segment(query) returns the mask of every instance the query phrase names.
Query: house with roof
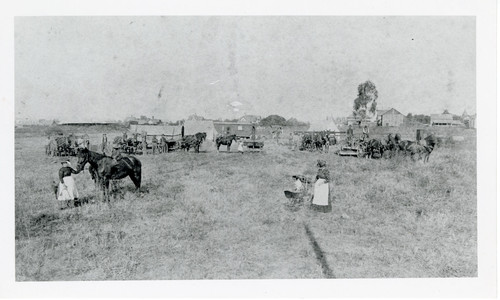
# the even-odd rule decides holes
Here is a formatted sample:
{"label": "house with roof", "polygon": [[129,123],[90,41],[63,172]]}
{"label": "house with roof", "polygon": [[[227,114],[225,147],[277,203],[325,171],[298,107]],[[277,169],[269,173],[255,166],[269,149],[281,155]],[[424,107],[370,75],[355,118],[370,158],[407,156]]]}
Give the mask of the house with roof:
{"label": "house with roof", "polygon": [[260,122],[261,118],[260,116],[254,115],[245,115],[238,120],[241,123],[249,123],[254,124]]}
{"label": "house with roof", "polygon": [[453,115],[445,111],[444,113],[440,114],[431,114],[431,126],[462,126],[465,124],[459,120],[454,120]]}
{"label": "house with roof", "polygon": [[397,110],[393,108],[388,108],[390,109],[381,109],[377,110],[377,121],[380,126],[395,126],[393,127],[401,126],[404,122],[405,116]]}

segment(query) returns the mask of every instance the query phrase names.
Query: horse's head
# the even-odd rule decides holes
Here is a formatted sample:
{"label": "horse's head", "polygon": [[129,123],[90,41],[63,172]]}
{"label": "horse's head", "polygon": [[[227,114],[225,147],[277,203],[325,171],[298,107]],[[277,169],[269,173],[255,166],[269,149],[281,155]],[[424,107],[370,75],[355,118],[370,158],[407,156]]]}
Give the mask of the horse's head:
{"label": "horse's head", "polygon": [[86,148],[82,148],[84,149],[78,149],[77,154],[77,159],[78,157],[77,164],[77,171],[83,170],[84,167],[87,162],[89,162],[89,157],[90,151]]}

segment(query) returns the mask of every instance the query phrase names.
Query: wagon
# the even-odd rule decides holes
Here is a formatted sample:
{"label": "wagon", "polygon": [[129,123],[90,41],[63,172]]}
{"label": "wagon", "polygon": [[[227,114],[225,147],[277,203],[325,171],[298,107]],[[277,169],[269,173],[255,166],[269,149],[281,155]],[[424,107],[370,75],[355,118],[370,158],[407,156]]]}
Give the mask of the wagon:
{"label": "wagon", "polygon": [[81,135],[75,135],[71,134],[69,135],[61,135],[49,137],[49,142],[46,146],[46,154],[52,156],[75,156],[78,148],[90,148],[89,136],[87,134]]}
{"label": "wagon", "polygon": [[362,145],[362,141],[360,140],[356,140],[350,145],[349,145],[346,140],[345,142],[336,153],[340,156],[352,156],[361,157],[365,156],[365,151]]}
{"label": "wagon", "polygon": [[264,146],[264,141],[262,140],[248,138],[243,140],[243,146],[247,147],[247,149],[251,150],[262,151]]}

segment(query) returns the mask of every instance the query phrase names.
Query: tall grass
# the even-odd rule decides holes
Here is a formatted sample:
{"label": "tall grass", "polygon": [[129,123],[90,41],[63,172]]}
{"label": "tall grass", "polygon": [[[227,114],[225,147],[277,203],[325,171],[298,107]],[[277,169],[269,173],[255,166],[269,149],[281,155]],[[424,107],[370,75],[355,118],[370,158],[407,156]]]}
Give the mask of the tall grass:
{"label": "tall grass", "polygon": [[[16,137],[16,207],[16,277],[17,281],[66,280],[212,279],[285,278],[321,278],[325,276],[323,263],[327,263],[334,278],[403,277],[477,277],[476,188],[476,157],[475,142],[438,148],[432,153],[428,165],[400,157],[388,160],[369,160],[318,153],[293,151],[267,140],[264,152],[238,154],[235,147],[228,153],[212,151],[213,147],[204,145],[202,153],[178,152],[154,156],[138,156],[143,165],[143,187],[136,193],[129,178],[118,183],[117,190],[109,205],[97,200],[93,184],[87,171],[74,177],[82,197],[97,202],[59,211],[50,183],[57,175],[60,163],[44,155],[44,137]],[[291,175],[299,173],[313,177],[316,171],[315,163],[318,158],[326,160],[333,178],[333,212],[326,214],[317,213],[305,207],[290,211],[282,191],[292,187]],[[320,261],[309,237],[313,236],[324,257],[324,262]]]}

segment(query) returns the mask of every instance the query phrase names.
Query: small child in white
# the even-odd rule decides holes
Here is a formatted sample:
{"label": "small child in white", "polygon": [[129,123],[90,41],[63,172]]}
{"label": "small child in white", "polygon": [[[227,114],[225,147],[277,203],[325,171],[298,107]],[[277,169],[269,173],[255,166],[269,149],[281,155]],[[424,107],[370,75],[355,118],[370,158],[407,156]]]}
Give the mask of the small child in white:
{"label": "small child in white", "polygon": [[242,154],[244,153],[243,146],[243,139],[240,139],[239,141],[238,148],[238,152]]}

